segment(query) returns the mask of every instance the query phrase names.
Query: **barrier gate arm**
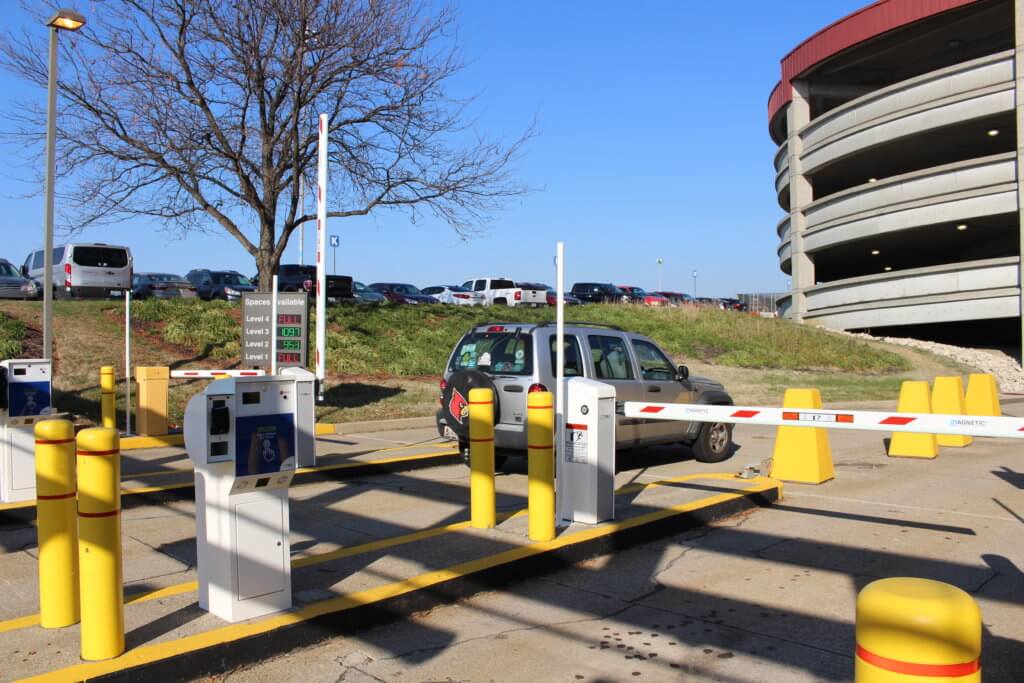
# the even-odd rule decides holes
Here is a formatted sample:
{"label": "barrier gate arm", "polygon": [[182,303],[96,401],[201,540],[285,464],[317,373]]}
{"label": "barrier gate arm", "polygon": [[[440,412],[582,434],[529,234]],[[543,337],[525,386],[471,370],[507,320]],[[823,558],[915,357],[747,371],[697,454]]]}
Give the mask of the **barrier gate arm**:
{"label": "barrier gate arm", "polygon": [[637,402],[624,402],[621,413],[624,417],[660,420],[673,420],[778,426],[816,427],[834,429],[962,435],[984,437],[1024,438],[1024,418],[962,415],[884,412],[845,410],[778,408]]}

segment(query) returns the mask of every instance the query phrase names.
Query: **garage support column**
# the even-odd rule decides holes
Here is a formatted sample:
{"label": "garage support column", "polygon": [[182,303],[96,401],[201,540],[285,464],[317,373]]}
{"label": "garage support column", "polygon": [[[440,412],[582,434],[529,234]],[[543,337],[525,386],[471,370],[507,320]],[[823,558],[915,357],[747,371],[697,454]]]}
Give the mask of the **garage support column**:
{"label": "garage support column", "polygon": [[1019,250],[1020,259],[1018,280],[1020,309],[1020,323],[1022,335],[1022,360],[1024,360],[1024,193],[1021,186],[1024,181],[1024,123],[1024,0],[1015,0],[1014,6],[1015,44],[1015,102],[1017,153],[1017,183]]}
{"label": "garage support column", "polygon": [[805,226],[804,208],[812,201],[812,187],[802,171],[802,140],[799,133],[810,121],[809,107],[806,82],[792,81],[792,97],[787,113],[790,202],[791,278],[791,288],[792,300],[790,311],[791,319],[802,322],[807,312],[806,291],[815,284],[814,263],[805,251],[803,237]]}

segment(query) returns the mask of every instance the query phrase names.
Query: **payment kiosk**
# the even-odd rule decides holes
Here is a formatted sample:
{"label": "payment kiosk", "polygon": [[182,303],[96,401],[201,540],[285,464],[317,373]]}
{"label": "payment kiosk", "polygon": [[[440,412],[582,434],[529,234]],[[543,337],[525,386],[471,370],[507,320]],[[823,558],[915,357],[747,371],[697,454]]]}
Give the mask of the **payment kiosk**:
{"label": "payment kiosk", "polygon": [[34,499],[36,495],[34,426],[40,419],[52,417],[51,361],[43,359],[14,359],[0,361],[0,502],[14,502]]}
{"label": "payment kiosk", "polygon": [[276,376],[222,378],[209,384],[203,393],[191,398],[185,412],[185,445],[194,466],[197,536],[197,561],[200,607],[228,621],[235,622],[291,608],[291,593],[288,489],[296,468],[300,448],[299,409],[299,384],[294,377]]}
{"label": "payment kiosk", "polygon": [[558,460],[556,473],[558,518],[566,523],[578,522],[592,524],[614,519],[616,396],[615,388],[611,385],[580,377],[567,379],[564,443],[558,444],[557,455]]}
{"label": "payment kiosk", "polygon": [[316,378],[315,374],[301,367],[289,367],[281,370],[280,374],[286,377],[294,378],[296,385],[296,424],[298,445],[297,450],[297,467],[314,467],[316,463],[315,442],[315,386]]}

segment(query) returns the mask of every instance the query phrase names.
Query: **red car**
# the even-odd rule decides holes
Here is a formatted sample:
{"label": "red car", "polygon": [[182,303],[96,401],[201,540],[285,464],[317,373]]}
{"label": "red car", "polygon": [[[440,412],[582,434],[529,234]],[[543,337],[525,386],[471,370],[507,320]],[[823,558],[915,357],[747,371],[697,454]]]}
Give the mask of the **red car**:
{"label": "red car", "polygon": [[623,285],[618,285],[619,289],[625,293],[633,303],[640,303],[647,306],[669,306],[670,302],[668,298],[656,293],[649,293],[639,287]]}

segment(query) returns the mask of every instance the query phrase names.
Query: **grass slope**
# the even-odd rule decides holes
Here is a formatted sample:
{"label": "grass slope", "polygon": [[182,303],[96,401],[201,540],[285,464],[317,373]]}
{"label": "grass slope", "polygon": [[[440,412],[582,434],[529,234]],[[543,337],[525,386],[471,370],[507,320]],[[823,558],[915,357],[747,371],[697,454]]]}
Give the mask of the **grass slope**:
{"label": "grass slope", "polygon": [[22,321],[0,313],[0,358],[6,359],[19,357],[23,349],[23,342],[26,336],[27,330],[26,325]]}

